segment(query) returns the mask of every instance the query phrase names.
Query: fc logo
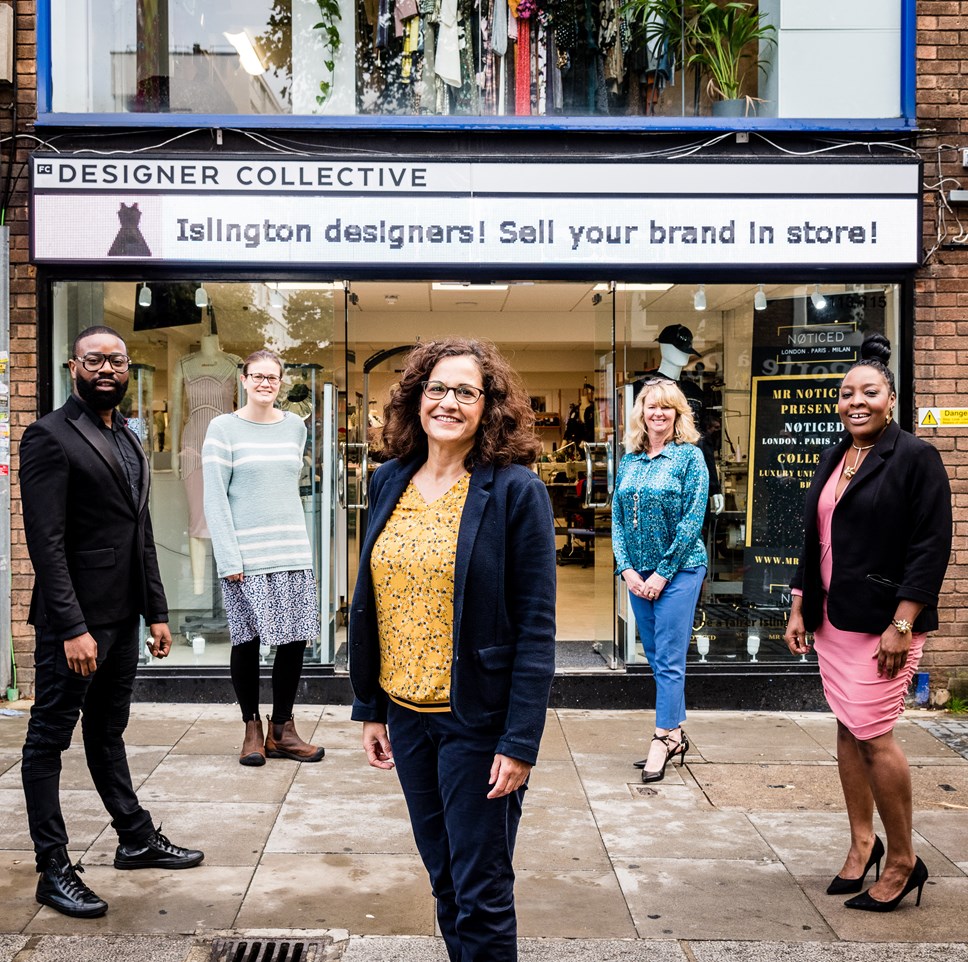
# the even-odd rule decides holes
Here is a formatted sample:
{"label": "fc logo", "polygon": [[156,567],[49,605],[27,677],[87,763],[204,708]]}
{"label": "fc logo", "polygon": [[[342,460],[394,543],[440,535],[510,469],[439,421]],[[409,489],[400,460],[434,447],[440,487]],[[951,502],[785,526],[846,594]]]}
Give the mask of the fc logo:
{"label": "fc logo", "polygon": [[48,163],[44,164],[37,164],[37,173],[40,175],[48,174],[53,174],[53,165]]}

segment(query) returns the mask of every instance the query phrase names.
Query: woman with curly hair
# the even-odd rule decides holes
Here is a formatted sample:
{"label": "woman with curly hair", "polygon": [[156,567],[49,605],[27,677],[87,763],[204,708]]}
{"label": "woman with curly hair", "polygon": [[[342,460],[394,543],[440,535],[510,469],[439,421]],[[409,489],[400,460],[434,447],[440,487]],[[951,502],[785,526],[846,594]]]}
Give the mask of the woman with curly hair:
{"label": "woman with curly hair", "polygon": [[536,760],[554,669],[556,575],[553,517],[547,490],[529,466],[540,452],[528,396],[507,361],[487,342],[453,338],[419,345],[408,357],[405,373],[385,410],[384,443],[389,460],[375,471],[370,488],[369,523],[362,550],[350,622],[350,674],[356,696],[351,717],[363,723],[363,745],[371,767],[396,770],[407,802],[417,846],[431,879],[440,928],[451,960],[505,962],[517,959],[512,857],[528,776]]}
{"label": "woman with curly hair", "polygon": [[613,504],[612,532],[616,571],[628,585],[630,603],[656,686],[656,720],[647,758],[635,763],[645,783],[663,779],[667,762],[679,755],[681,765],[690,744],[681,726],[685,718],[685,667],[695,610],[708,561],[701,534],[708,493],[709,476],[702,453],[696,445],[699,438],[688,401],[676,383],[664,378],[647,379],[633,406],[625,441],[626,453],[620,462]]}

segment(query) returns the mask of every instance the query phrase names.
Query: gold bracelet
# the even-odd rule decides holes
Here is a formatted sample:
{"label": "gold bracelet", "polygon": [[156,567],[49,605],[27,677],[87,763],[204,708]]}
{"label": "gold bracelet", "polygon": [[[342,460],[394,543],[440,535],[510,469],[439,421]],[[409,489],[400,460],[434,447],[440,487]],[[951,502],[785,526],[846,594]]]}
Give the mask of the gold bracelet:
{"label": "gold bracelet", "polygon": [[912,629],[912,623],[905,619],[895,619],[891,622],[899,634],[904,635],[911,633]]}

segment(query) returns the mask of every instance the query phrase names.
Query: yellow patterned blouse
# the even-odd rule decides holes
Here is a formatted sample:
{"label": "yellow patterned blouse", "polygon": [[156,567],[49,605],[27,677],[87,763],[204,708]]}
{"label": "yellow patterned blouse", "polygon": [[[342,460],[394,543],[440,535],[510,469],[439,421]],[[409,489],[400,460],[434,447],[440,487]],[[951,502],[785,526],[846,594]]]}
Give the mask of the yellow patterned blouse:
{"label": "yellow patterned blouse", "polygon": [[469,475],[464,476],[434,502],[428,504],[411,480],[374,545],[370,560],[380,642],[380,686],[393,701],[419,711],[448,711],[453,647],[454,576],[459,525],[469,486]]}

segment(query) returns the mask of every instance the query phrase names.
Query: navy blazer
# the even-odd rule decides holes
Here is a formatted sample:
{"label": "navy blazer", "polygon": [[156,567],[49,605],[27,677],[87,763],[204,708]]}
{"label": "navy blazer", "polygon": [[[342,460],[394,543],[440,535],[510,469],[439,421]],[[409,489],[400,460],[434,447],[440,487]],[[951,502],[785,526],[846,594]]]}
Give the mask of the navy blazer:
{"label": "navy blazer", "polygon": [[[894,421],[886,428],[841,496],[832,519],[832,572],[827,604],[828,620],[837,629],[881,635],[889,625],[901,600],[913,600],[925,606],[914,623],[914,631],[929,631],[938,628],[937,605],[951,550],[952,518],[950,482],[938,451],[930,444],[901,429]],[[822,622],[823,592],[820,576],[820,549],[817,516],[820,493],[853,442],[849,435],[824,451],[805,501],[805,542],[797,571],[790,585],[803,591],[802,611],[806,630],[813,631]]]}
{"label": "navy blazer", "polygon": [[[480,465],[473,470],[459,526],[454,581],[453,642],[450,703],[454,716],[470,728],[492,728],[501,733],[495,752],[534,764],[543,730],[555,665],[555,542],[553,516],[546,487],[534,473],[520,464],[501,468]],[[349,672],[355,695],[352,718],[358,721],[386,721],[387,697],[379,687],[380,646],[370,566],[372,547],[422,461],[415,459],[389,461],[376,469],[370,485],[369,522],[362,549],[349,626]]]}
{"label": "navy blazer", "polygon": [[81,634],[90,627],[123,621],[141,614],[148,624],[168,621],[168,608],[160,576],[148,509],[149,468],[138,438],[125,427],[117,411],[114,415],[116,427],[125,432],[141,456],[141,487],[136,503],[112,443],[77,397],[71,394],[63,406],[29,425],[21,439],[19,478],[26,542],[36,577],[28,621],[66,639]]}

